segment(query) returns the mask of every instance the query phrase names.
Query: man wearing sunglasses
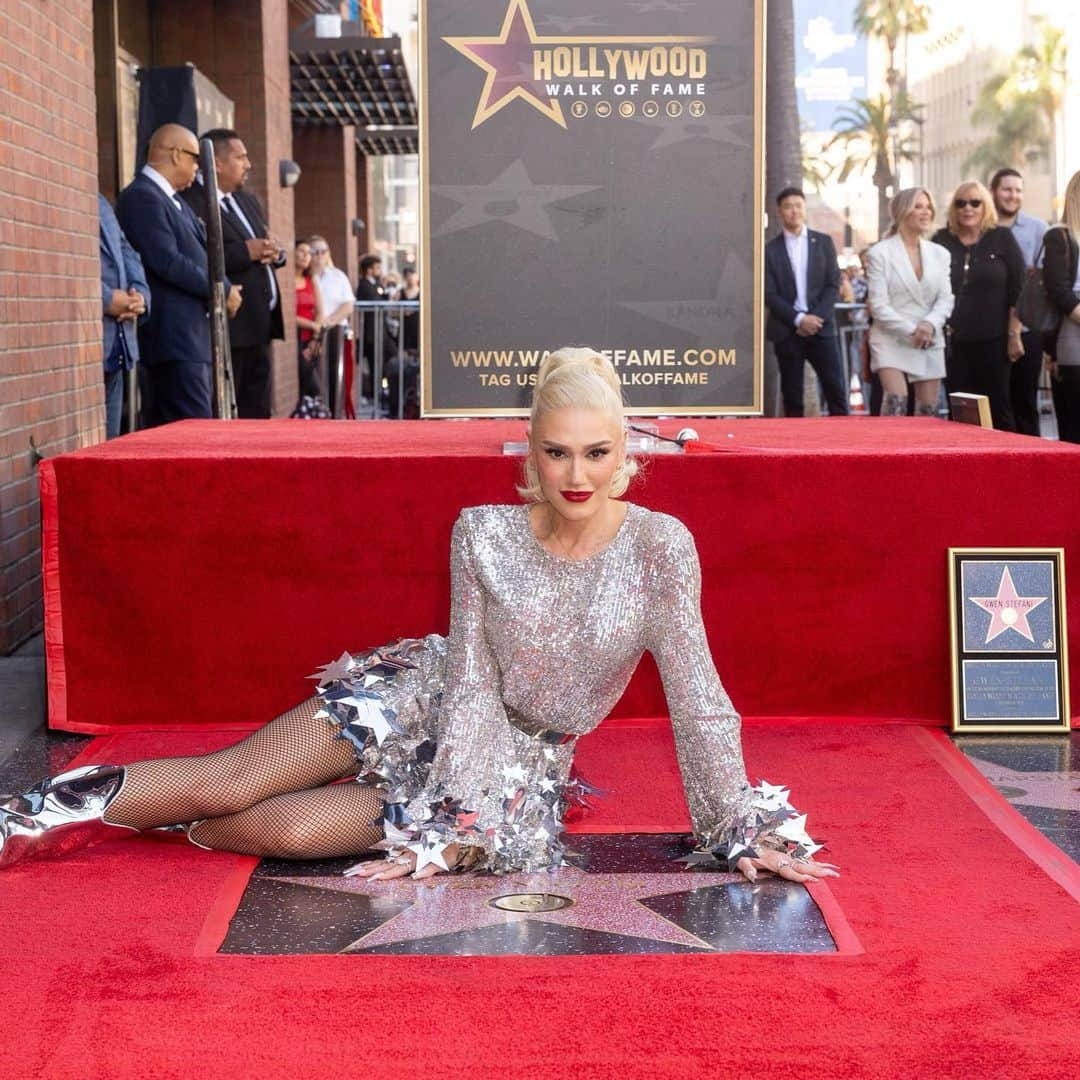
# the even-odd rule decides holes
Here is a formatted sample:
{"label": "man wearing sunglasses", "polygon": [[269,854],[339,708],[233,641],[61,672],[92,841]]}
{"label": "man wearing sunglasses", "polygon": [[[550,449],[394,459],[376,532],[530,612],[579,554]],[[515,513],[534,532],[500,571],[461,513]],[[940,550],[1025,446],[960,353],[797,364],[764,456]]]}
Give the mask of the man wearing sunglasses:
{"label": "man wearing sunglasses", "polygon": [[[212,361],[208,315],[210,291],[205,230],[200,220],[178,195],[194,182],[200,164],[197,136],[179,124],[165,124],[151,135],[145,166],[118,198],[116,213],[125,234],[142,259],[152,299],[150,315],[138,330],[140,356],[139,375],[143,426],[149,427],[187,418],[212,417]],[[227,284],[229,314],[234,315],[240,306],[240,289]]]}

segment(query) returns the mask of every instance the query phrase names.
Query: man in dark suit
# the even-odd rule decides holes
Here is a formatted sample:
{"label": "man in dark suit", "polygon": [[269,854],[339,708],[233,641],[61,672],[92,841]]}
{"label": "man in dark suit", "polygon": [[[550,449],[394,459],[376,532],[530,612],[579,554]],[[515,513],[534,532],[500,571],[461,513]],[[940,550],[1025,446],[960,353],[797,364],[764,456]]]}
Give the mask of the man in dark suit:
{"label": "man in dark suit", "polygon": [[[208,316],[210,289],[204,227],[178,194],[192,184],[200,164],[196,135],[179,124],[165,124],[152,134],[145,167],[117,200],[117,216],[127,238],[141,257],[153,299],[150,315],[139,329],[139,383],[142,396],[144,426],[155,426],[184,418],[208,418],[212,416],[212,362]],[[234,286],[227,290],[230,316],[240,307],[240,289]]]}
{"label": "man in dark suit", "polygon": [[120,434],[123,405],[124,371],[132,372],[139,360],[136,322],[145,320],[151,300],[149,289],[139,255],[128,242],[122,231],[112,208],[99,192],[99,239],[103,313],[103,353],[106,407],[106,439],[112,439]]}
{"label": "man in dark suit", "polygon": [[[201,136],[213,142],[224,248],[225,272],[231,282],[243,288],[244,304],[229,325],[230,347],[239,418],[255,419],[271,417],[271,340],[284,338],[281,292],[274,270],[286,264],[284,247],[270,237],[265,214],[256,196],[243,188],[252,168],[248,153],[236,130],[215,128]],[[181,196],[205,224],[207,215],[206,188],[197,180]]]}
{"label": "man in dark suit", "polygon": [[[389,297],[382,283],[382,261],[377,255],[369,254],[362,257],[360,264],[360,277],[356,291],[357,301],[387,301]],[[379,313],[372,310],[361,310],[363,330],[362,339],[362,395],[366,398],[372,398],[372,385],[374,366],[374,348],[376,324],[380,321]],[[395,344],[385,320],[386,312],[382,314],[384,375],[389,369],[389,362],[395,354]]]}
{"label": "man in dark suit", "polygon": [[805,197],[798,188],[785,188],[776,199],[783,226],[782,232],[765,246],[765,302],[768,309],[767,338],[773,343],[779,366],[785,416],[803,417],[803,363],[809,362],[820,380],[831,416],[848,415],[848,395],[845,385],[844,371],[837,343],[837,329],[834,310],[837,301],[840,275],[835,248],[830,237],[805,227]]}

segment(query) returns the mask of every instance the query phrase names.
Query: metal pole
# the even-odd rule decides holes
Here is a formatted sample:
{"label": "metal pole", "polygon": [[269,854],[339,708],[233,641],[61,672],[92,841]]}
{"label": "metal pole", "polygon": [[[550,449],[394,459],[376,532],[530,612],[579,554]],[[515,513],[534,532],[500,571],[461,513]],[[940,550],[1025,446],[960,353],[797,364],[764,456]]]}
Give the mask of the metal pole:
{"label": "metal pole", "polygon": [[138,362],[134,362],[126,374],[127,379],[126,394],[128,417],[128,433],[138,430],[138,411],[139,405],[138,382]]}
{"label": "metal pole", "polygon": [[398,419],[404,419],[404,404],[406,393],[406,358],[403,345],[404,335],[403,309],[399,305],[397,309],[398,335]]}
{"label": "metal pole", "polygon": [[384,311],[380,308],[374,312],[373,373],[373,389],[372,416],[373,420],[379,418],[379,406],[381,395],[381,388],[383,361]]}
{"label": "metal pole", "polygon": [[225,287],[224,252],[213,143],[204,138],[200,143],[200,165],[207,203],[207,257],[210,285],[209,299],[211,343],[213,366],[215,415],[221,419],[233,419],[238,416],[231,360]]}

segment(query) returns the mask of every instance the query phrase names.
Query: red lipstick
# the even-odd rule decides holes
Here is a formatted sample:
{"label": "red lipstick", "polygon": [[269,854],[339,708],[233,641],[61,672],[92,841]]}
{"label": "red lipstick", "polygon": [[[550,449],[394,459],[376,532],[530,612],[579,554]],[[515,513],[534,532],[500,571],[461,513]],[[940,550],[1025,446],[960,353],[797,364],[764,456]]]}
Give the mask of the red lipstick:
{"label": "red lipstick", "polygon": [[560,491],[561,496],[568,501],[578,503],[585,503],[594,492]]}

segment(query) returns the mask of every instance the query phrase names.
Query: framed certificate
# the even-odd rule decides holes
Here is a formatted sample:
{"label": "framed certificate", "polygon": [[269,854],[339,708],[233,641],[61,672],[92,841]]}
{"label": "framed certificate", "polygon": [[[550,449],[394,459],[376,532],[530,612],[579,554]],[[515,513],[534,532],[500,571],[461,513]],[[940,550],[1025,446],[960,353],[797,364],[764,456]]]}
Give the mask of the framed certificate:
{"label": "framed certificate", "polygon": [[991,549],[949,548],[948,556],[951,617],[952,732],[1055,732],[1070,730],[1064,579],[1064,551],[1060,548],[1013,548]]}

